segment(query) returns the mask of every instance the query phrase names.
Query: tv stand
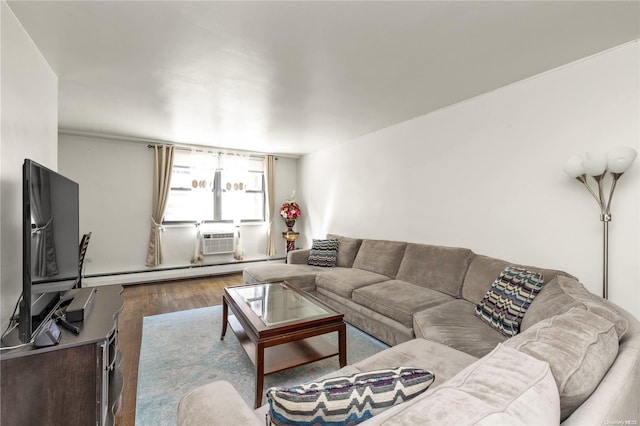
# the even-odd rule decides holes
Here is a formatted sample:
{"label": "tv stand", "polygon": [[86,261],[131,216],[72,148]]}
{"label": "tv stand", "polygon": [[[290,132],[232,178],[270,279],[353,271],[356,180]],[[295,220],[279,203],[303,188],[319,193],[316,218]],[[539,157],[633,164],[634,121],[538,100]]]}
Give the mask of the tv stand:
{"label": "tv stand", "polygon": [[[0,354],[1,400],[2,425],[45,425],[58,424],[81,425],[114,425],[124,381],[118,367],[122,356],[118,350],[118,316],[124,305],[121,295],[122,287],[118,285],[97,287],[91,308],[84,321],[72,323],[80,328],[78,335],[62,328],[60,344],[43,348],[35,348],[31,345],[5,351]],[[19,340],[15,329],[5,340],[10,341]]]}

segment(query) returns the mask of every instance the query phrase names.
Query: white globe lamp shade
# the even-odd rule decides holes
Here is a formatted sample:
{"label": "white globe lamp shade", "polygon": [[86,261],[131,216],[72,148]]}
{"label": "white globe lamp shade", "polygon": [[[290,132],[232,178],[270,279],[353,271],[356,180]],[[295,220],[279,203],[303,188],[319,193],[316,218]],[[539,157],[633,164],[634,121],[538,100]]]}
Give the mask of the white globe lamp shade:
{"label": "white globe lamp shade", "polygon": [[586,174],[583,165],[583,159],[578,155],[574,155],[568,159],[565,165],[563,170],[564,170],[566,174],[572,178],[576,178],[580,176]]}
{"label": "white globe lamp shade", "polygon": [[597,154],[586,152],[586,158],[582,163],[586,173],[591,176],[600,176],[606,172],[607,166],[607,154]]}
{"label": "white globe lamp shade", "polygon": [[615,173],[624,173],[631,165],[634,161],[638,153],[633,148],[627,147],[618,147],[611,150],[607,153],[607,167],[610,172]]}

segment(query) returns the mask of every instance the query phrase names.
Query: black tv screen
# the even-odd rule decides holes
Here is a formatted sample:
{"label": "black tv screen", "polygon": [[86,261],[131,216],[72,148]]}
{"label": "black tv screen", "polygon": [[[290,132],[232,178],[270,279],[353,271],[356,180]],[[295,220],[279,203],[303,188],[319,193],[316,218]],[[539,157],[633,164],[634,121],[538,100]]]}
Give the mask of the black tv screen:
{"label": "black tv screen", "polygon": [[19,319],[19,337],[25,343],[29,342],[43,324],[51,317],[62,295],[76,284],[79,278],[79,187],[77,183],[27,158],[23,165],[23,288]]}

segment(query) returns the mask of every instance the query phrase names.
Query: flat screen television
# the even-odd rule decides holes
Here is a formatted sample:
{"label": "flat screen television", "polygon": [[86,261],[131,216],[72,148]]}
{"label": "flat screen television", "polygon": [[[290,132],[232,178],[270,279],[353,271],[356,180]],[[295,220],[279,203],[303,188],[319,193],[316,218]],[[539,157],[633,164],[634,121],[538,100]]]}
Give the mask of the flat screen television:
{"label": "flat screen television", "polygon": [[62,295],[76,284],[79,278],[79,187],[77,183],[29,159],[25,159],[23,166],[23,287],[19,315],[19,335],[22,342],[27,343],[32,340],[57,309]]}

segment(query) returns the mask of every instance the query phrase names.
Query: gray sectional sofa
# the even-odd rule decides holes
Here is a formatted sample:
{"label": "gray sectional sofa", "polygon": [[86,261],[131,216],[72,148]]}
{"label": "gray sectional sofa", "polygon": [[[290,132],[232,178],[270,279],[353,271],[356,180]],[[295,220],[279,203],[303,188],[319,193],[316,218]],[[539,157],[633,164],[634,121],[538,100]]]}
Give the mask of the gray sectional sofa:
{"label": "gray sectional sofa", "polygon": [[[339,243],[335,268],[308,265],[309,250],[296,250],[288,254],[287,264],[254,265],[243,270],[245,283],[286,281],[315,295],[345,315],[345,320],[393,347],[357,363],[347,366],[329,375],[338,376],[399,366],[424,368],[434,373],[436,379],[427,392],[367,420],[362,424],[555,424],[580,425],[603,424],[637,424],[640,420],[640,322],[625,310],[587,291],[576,278],[562,271],[529,266],[523,268],[543,274],[544,285],[529,307],[515,336],[507,336],[476,314],[476,307],[509,262],[477,254],[468,249],[389,241],[352,238],[329,234],[326,239],[336,239]],[[265,406],[253,412],[227,383],[215,382],[192,391],[182,399],[178,412],[178,424],[264,424]]]}

